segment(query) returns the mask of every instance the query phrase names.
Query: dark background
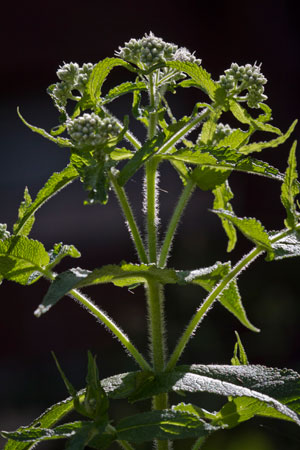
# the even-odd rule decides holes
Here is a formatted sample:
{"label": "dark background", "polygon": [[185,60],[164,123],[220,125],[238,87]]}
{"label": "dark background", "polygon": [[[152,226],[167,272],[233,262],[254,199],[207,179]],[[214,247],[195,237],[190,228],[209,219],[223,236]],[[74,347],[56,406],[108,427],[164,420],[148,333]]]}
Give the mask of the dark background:
{"label": "dark background", "polygon": [[[46,91],[47,86],[56,81],[56,69],[64,62],[96,62],[110,55],[132,37],[139,38],[150,31],[166,40],[194,51],[215,80],[234,62],[241,64],[261,62],[263,73],[269,81],[265,89],[273,112],[274,124],[285,131],[293,120],[299,116],[299,24],[296,12],[288,1],[268,0],[247,2],[217,2],[186,1],[182,4],[167,2],[71,2],[10,4],[2,15],[1,34],[1,94],[0,113],[1,147],[0,180],[1,222],[13,226],[26,184],[33,198],[53,171],[60,171],[68,160],[68,151],[57,147],[27,129],[16,116],[17,105],[28,122],[48,129],[58,124],[58,116]],[[50,405],[67,396],[50,354],[53,349],[76,388],[84,385],[87,349],[97,354],[101,377],[136,368],[134,363],[122,350],[117,340],[112,338],[96,321],[69,298],[64,299],[44,317],[37,319],[32,314],[47,289],[47,283],[42,281],[30,287],[23,287],[5,281],[1,286],[0,367],[0,429],[12,429],[28,423]],[[217,304],[196,334],[182,358],[182,363],[230,363],[235,339],[234,330],[238,330],[248,352],[250,362],[300,370],[299,339],[299,263],[297,259],[268,263],[261,258],[239,279],[239,286],[250,320],[263,331],[259,334],[251,333]],[[73,243],[82,253],[81,260],[63,262],[58,270],[78,265],[89,269],[122,260],[137,260],[113,194],[107,206],[83,207],[85,195],[80,183],[74,183],[45,205],[38,215],[31,237],[42,241],[48,250],[56,242]],[[251,246],[241,237],[237,250],[231,255],[226,254],[226,240],[217,217],[207,211],[212,205],[212,195],[200,192],[195,193],[180,227],[170,265],[177,268],[188,269],[211,265],[217,260],[225,261],[230,258],[235,262]],[[229,449],[285,450],[300,449],[300,434],[296,427],[272,421],[255,421],[225,434],[220,433],[205,446],[207,450]],[[236,195],[233,204],[236,214],[259,218],[267,229],[281,229],[284,212],[279,200],[280,184],[255,177],[232,175],[231,184]],[[147,338],[145,334],[145,304],[142,291],[138,290],[133,294],[119,288],[104,286],[86,292],[115,318],[136,342],[143,353],[147,353]],[[194,310],[203,298],[202,290],[168,287],[166,301],[170,349],[174,345]],[[180,185],[175,174],[167,167],[163,167],[161,178],[161,196],[162,219],[167,219],[179,192]],[[292,139],[280,148],[266,150],[261,157],[284,171]],[[200,93],[186,91],[178,95],[178,117],[191,111]],[[141,201],[141,173],[126,188],[134,202]],[[123,69],[114,69],[106,87],[125,80]],[[114,110],[121,117],[126,112],[127,102],[123,99]],[[142,223],[140,203],[135,203],[137,220]],[[123,415],[123,407],[119,405],[115,414]],[[207,407],[217,407],[214,399]],[[294,134],[294,139],[299,135],[299,126]]]}

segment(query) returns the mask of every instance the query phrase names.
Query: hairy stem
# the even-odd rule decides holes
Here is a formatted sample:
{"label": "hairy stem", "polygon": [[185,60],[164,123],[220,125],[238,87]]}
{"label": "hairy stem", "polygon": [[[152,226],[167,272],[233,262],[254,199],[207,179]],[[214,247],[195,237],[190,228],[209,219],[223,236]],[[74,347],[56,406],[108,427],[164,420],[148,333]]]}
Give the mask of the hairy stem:
{"label": "hairy stem", "polygon": [[183,190],[181,195],[175,208],[167,229],[163,244],[161,248],[159,260],[158,265],[160,267],[165,267],[166,263],[171,247],[172,242],[174,238],[176,230],[179,224],[180,218],[184,210],[185,206],[186,206],[195,187],[195,184],[193,180],[189,180]]}
{"label": "hairy stem", "polygon": [[128,226],[131,236],[139,257],[140,261],[147,264],[148,263],[148,259],[141,236],[138,228],[130,205],[124,189],[119,185],[117,180],[113,173],[109,171],[109,177],[112,183],[115,192],[118,199],[127,222]]}
{"label": "hairy stem", "polygon": [[147,238],[148,242],[148,257],[150,263],[157,263],[157,227],[158,223],[157,210],[157,172],[158,160],[153,156],[146,164],[145,189],[145,196],[144,207],[146,215]]}
{"label": "hairy stem", "polygon": [[132,343],[124,332],[106,313],[101,310],[89,299],[77,290],[73,289],[68,293],[82,305],[93,315],[98,319],[114,334],[135,360],[142,370],[146,370],[147,371],[151,370],[151,367],[134,345]]}
{"label": "hairy stem", "polygon": [[197,450],[201,449],[201,448],[205,442],[207,438],[207,436],[203,436],[198,439],[197,440],[192,447],[191,450]]}

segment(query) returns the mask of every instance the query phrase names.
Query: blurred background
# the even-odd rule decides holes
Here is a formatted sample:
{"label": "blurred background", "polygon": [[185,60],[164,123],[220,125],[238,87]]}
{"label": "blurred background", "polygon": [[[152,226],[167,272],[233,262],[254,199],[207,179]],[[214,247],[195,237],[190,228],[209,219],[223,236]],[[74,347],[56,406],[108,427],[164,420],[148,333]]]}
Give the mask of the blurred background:
{"label": "blurred background", "polygon": [[[1,36],[1,76],[0,130],[1,142],[0,185],[1,222],[12,228],[26,184],[33,198],[51,174],[62,169],[68,161],[68,151],[57,147],[26,128],[17,116],[17,105],[28,122],[48,130],[58,124],[58,114],[46,92],[48,86],[57,81],[56,70],[63,62],[95,63],[107,56],[113,56],[118,47],[133,37],[139,38],[150,31],[167,41],[186,47],[201,59],[206,70],[216,79],[233,63],[262,63],[262,72],[269,81],[266,87],[269,106],[273,109],[274,125],[285,131],[294,119],[299,117],[300,35],[298,16],[288,0],[268,0],[239,2],[234,0],[209,2],[187,0],[183,4],[160,1],[144,3],[135,1],[119,2],[29,2],[10,3],[2,13]],[[101,377],[137,368],[115,339],[88,314],[69,298],[65,298],[46,315],[37,320],[32,314],[49,286],[42,280],[29,288],[5,281],[0,287],[1,309],[0,342],[0,429],[10,430],[29,423],[46,408],[68,396],[49,351],[54,351],[73,384],[80,389],[84,384],[88,348],[97,355]],[[239,287],[250,321],[262,330],[259,335],[246,330],[227,311],[216,305],[204,321],[182,358],[182,363],[230,363],[235,341],[234,329],[238,331],[245,346],[251,363],[300,370],[299,321],[300,314],[299,259],[267,263],[261,257],[239,278]],[[88,269],[124,260],[136,263],[136,256],[113,194],[107,206],[82,206],[86,195],[77,181],[47,203],[38,213],[31,237],[42,241],[48,250],[57,242],[74,245],[83,253],[80,260],[64,262],[57,268],[62,271],[69,267],[78,266]],[[187,209],[174,244],[170,266],[180,269],[191,269],[212,265],[216,260],[236,262],[251,247],[241,236],[236,250],[230,255],[226,254],[226,239],[217,217],[208,211],[212,204],[212,194],[196,191]],[[227,433],[218,433],[206,443],[204,450],[295,450],[300,448],[300,433],[296,426],[275,421],[251,421]],[[230,178],[235,197],[233,205],[236,214],[259,218],[268,230],[283,228],[284,210],[279,201],[280,185],[268,180],[235,174]],[[87,290],[93,300],[118,321],[145,355],[147,351],[145,300],[141,288],[132,293],[109,285]],[[193,287],[183,289],[171,286],[166,289],[166,303],[168,326],[168,344],[172,349],[195,308],[203,300],[203,292]],[[176,173],[166,166],[161,177],[161,197],[162,232],[181,188]],[[198,91],[186,90],[179,93],[175,109],[177,117],[190,113],[195,103],[203,100]],[[267,150],[259,156],[284,171],[292,139],[280,148]],[[141,201],[142,173],[127,184],[127,191],[134,204],[137,219],[142,226]],[[124,80],[125,70],[116,67],[105,85],[106,90]],[[122,118],[129,104],[125,98],[114,105],[116,115]],[[123,404],[114,407],[116,416],[141,409],[143,405],[127,410]],[[204,398],[207,409],[220,406],[219,399]],[[189,448],[188,444],[178,443],[177,449]],[[142,138],[142,130],[138,127],[134,130]],[[300,134],[297,126],[294,139]]]}

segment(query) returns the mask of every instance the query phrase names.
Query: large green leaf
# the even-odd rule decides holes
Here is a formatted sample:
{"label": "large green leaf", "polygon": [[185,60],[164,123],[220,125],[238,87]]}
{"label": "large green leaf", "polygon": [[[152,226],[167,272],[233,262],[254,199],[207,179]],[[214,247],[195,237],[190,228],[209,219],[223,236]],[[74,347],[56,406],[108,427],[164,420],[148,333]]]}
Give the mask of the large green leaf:
{"label": "large green leaf", "polygon": [[296,148],[297,142],[294,142],[289,154],[288,163],[288,167],[285,174],[284,181],[282,185],[281,194],[281,201],[286,210],[287,216],[284,222],[287,228],[294,228],[298,221],[299,215],[296,209],[295,198],[300,192],[299,184],[297,182],[298,178],[297,169],[296,152]]}
{"label": "large green leaf", "polygon": [[49,256],[44,247],[43,244],[38,241],[30,239],[24,236],[12,236],[0,242],[0,277],[9,280],[17,282],[23,285],[29,284],[37,279],[36,277],[31,279],[31,276],[36,272],[40,272],[40,275],[49,262]]}
{"label": "large green leaf", "polygon": [[53,173],[44,186],[38,193],[36,199],[31,203],[28,202],[25,206],[22,212],[22,217],[19,217],[18,221],[14,224],[14,234],[23,234],[24,226],[27,230],[28,224],[31,224],[32,218],[37,210],[48,200],[66,186],[74,180],[79,177],[77,170],[71,165],[69,165],[60,172]]}

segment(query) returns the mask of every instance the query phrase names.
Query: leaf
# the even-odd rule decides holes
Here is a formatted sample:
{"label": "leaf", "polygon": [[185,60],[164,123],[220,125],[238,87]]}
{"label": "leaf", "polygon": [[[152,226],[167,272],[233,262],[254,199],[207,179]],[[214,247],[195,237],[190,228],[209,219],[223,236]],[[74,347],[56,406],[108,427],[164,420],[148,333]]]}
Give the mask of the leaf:
{"label": "leaf", "polygon": [[274,260],[290,257],[296,257],[300,256],[300,232],[296,230],[273,243],[272,242],[272,246],[274,253]]}
{"label": "leaf", "polygon": [[281,189],[281,201],[286,210],[287,216],[284,223],[287,228],[295,228],[296,224],[297,224],[299,215],[296,210],[295,197],[300,193],[299,184],[297,184],[298,176],[297,170],[296,149],[297,142],[295,141],[290,151],[288,162],[288,167],[286,171],[283,183]]}
{"label": "leaf", "polygon": [[115,161],[118,161],[126,159],[130,159],[132,158],[134,154],[132,151],[125,148],[116,148],[110,152],[110,158]]}
{"label": "leaf", "polygon": [[[24,193],[24,200],[20,205],[18,212],[18,219],[17,223],[13,226],[14,233],[16,234],[15,231],[16,231],[18,227],[18,223],[20,223],[26,212],[31,205],[32,204],[32,200],[27,187],[26,186]],[[23,228],[21,234],[27,237],[31,230],[35,220],[34,216],[31,216],[29,220],[27,220],[26,224]]]}
{"label": "leaf", "polygon": [[78,421],[76,422],[70,423],[58,426],[54,429],[38,428],[31,427],[31,428],[24,427],[19,428],[16,432],[1,432],[2,436],[6,438],[22,442],[35,442],[35,443],[46,440],[61,439],[68,438],[75,434],[76,430],[82,427],[83,422]]}
{"label": "leaf", "polygon": [[64,257],[69,256],[75,258],[79,258],[81,255],[79,251],[77,250],[75,246],[71,245],[64,245],[61,241],[60,243],[56,243],[53,248],[49,253],[50,259],[50,263],[47,267],[48,271],[50,269],[52,270]]}
{"label": "leaf", "polygon": [[220,140],[217,144],[218,147],[229,147],[232,149],[239,149],[242,145],[247,143],[251,135],[254,131],[255,130],[243,131],[240,128],[236,129],[231,133],[227,136]]}
{"label": "leaf", "polygon": [[234,348],[234,354],[231,360],[231,364],[234,365],[248,365],[248,359],[245,350],[238,333],[235,330],[237,341]]}
{"label": "leaf", "polygon": [[192,78],[195,83],[195,85],[201,89],[210,96],[211,99],[214,100],[216,91],[219,86],[211,79],[211,75],[201,66],[199,66],[195,63],[190,62],[174,61],[166,61],[166,66],[188,74]]}
{"label": "leaf", "polygon": [[225,169],[221,167],[214,167],[214,168],[203,165],[198,167],[193,170],[190,176],[201,190],[207,191],[208,190],[212,190],[221,185],[226,181],[230,174],[231,174],[232,170]]}
{"label": "leaf", "polygon": [[242,154],[247,154],[260,151],[266,148],[274,148],[285,142],[290,136],[294,130],[295,127],[297,123],[297,120],[295,120],[285,134],[283,134],[277,138],[266,142],[258,142],[246,145],[241,147],[239,150]]}
{"label": "leaf", "polygon": [[93,103],[97,103],[101,94],[102,86],[109,73],[113,68],[118,66],[122,66],[126,68],[131,71],[135,71],[135,69],[128,63],[121,59],[117,58],[106,58],[99,62],[94,68],[87,83],[86,90],[91,99]]}
{"label": "leaf", "polygon": [[38,193],[36,198],[33,203],[28,203],[22,212],[22,217],[15,223],[14,228],[14,232],[16,235],[23,234],[23,228],[28,227],[27,222],[31,223],[32,218],[37,210],[48,200],[71,182],[77,178],[78,178],[78,172],[72,165],[68,165],[67,167],[60,172],[55,172],[48,180],[42,189]]}
{"label": "leaf", "polygon": [[253,242],[257,247],[261,248],[266,251],[271,255],[273,252],[272,246],[268,235],[263,226],[257,219],[253,218],[240,218],[231,213],[227,211],[221,210],[213,210],[212,212],[218,214],[221,218],[225,218],[232,222],[242,233],[245,237]]}
{"label": "leaf", "polygon": [[87,385],[86,389],[86,393],[83,406],[85,410],[86,415],[93,419],[97,424],[105,422],[107,425],[108,421],[107,411],[109,407],[109,401],[107,396],[104,390],[101,385],[99,378],[99,374],[98,369],[96,363],[96,358],[92,356],[91,352],[88,352],[88,371],[86,379]]}
{"label": "leaf", "polygon": [[81,172],[81,177],[82,177],[85,190],[88,192],[88,199],[84,204],[92,204],[99,203],[103,205],[107,203],[108,199],[109,183],[107,172],[107,168],[104,162],[93,162],[91,165],[85,166]]}
{"label": "leaf", "polygon": [[41,135],[47,139],[53,142],[62,147],[73,147],[73,144],[68,139],[60,137],[55,137],[48,133],[43,129],[32,125],[27,122],[22,116],[18,107],[17,112],[18,114],[23,123],[34,132],[35,132]]}
{"label": "leaf", "polygon": [[[39,271],[41,276],[43,270],[49,262],[49,256],[44,247],[43,244],[35,240],[30,239],[24,236],[12,236],[0,242],[0,277],[25,285],[30,284],[30,278],[33,273]],[[32,282],[36,280],[36,277]]]}
{"label": "leaf", "polygon": [[230,283],[228,287],[224,290],[219,298],[219,302],[229,311],[245,326],[252,331],[259,332],[260,330],[251,324],[247,317],[245,310],[242,304],[236,280],[235,280]]}
{"label": "leaf", "polygon": [[[233,197],[233,194],[230,188],[228,181],[225,182],[225,183],[215,188],[213,192],[215,199],[214,198],[213,208],[217,210],[218,209],[225,210],[233,213],[233,210],[230,201]],[[233,224],[229,220],[225,218],[221,218],[222,225],[225,231],[228,238],[227,252],[231,252],[234,248],[237,241],[236,230]]]}
{"label": "leaf", "polygon": [[[288,420],[292,420],[300,426],[300,421],[296,413],[292,409],[299,408],[300,390],[300,376],[295,372],[285,369],[274,369],[261,366],[245,365],[236,366],[202,365],[192,365],[190,366],[180,366],[176,368],[171,372],[166,372],[155,375],[152,379],[146,380],[136,391],[130,398],[133,401],[142,400],[164,392],[168,392],[172,391],[180,393],[185,392],[193,393],[200,392],[206,392],[227,397],[246,397],[257,400],[262,403],[264,407],[272,408],[275,416],[280,412],[280,417]],[[291,408],[285,406],[285,403],[289,403]],[[288,402],[295,399],[295,404]]]}
{"label": "leaf", "polygon": [[172,440],[196,437],[205,436],[211,432],[216,430],[217,428],[210,425],[195,415],[187,412],[177,410],[160,410],[142,413],[122,419],[116,426],[117,438],[121,440],[138,443],[153,441],[155,439],[163,440],[172,439]]}
{"label": "leaf", "polygon": [[160,133],[152,139],[146,141],[144,145],[137,151],[131,159],[122,169],[118,177],[118,182],[120,186],[124,186],[126,183],[145,162],[158,151],[164,139],[164,133]]}
{"label": "leaf", "polygon": [[122,95],[136,91],[147,90],[146,86],[144,82],[125,82],[111,89],[108,93],[104,98],[102,102],[102,104],[104,104],[108,103],[121,96]]}

